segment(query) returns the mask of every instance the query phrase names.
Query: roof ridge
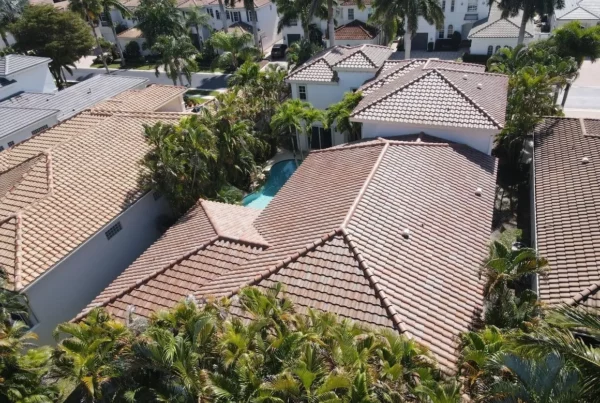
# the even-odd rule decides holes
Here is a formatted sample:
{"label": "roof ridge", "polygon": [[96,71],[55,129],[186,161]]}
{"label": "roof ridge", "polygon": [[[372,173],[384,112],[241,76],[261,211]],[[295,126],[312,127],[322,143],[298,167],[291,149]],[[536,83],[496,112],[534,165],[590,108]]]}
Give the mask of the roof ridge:
{"label": "roof ridge", "polygon": [[201,251],[204,250],[213,244],[221,237],[216,236],[211,238],[192,250],[181,256],[172,262],[163,266],[163,267],[154,271],[143,278],[138,280],[134,283],[102,301],[102,302],[91,305],[87,307],[69,322],[77,322],[87,315],[92,309],[105,306],[112,302],[113,302],[122,297],[136,288],[146,283],[171,268]]}
{"label": "roof ridge", "polygon": [[483,71],[484,72],[470,71],[464,70],[451,68],[447,67],[435,67],[429,69],[433,70],[434,69],[447,71],[460,72],[468,75],[471,74],[478,74],[488,76],[508,77],[508,75],[500,73],[496,73]]}
{"label": "roof ridge", "polygon": [[[211,214],[204,205],[205,202],[221,204],[222,205],[239,207],[240,208],[244,208],[246,207],[231,204],[214,201],[204,200],[206,199],[200,199],[198,204],[201,206],[216,234],[220,237],[226,240],[233,242],[237,242],[253,246],[264,248],[268,248],[270,245],[265,241],[264,243],[256,242],[256,241],[244,238],[241,236],[237,237],[226,235],[226,231],[223,230],[219,225],[215,217],[212,217]],[[256,228],[254,229],[258,232]]]}
{"label": "roof ridge", "polygon": [[324,57],[330,53],[331,53],[331,49],[329,52],[311,62],[311,63],[304,64],[298,68],[298,69],[291,72],[286,78],[286,79],[290,79],[291,78],[298,73],[302,72],[303,71],[309,67],[314,65],[318,62],[320,61],[324,62],[333,73],[332,67],[325,59]]}
{"label": "roof ridge", "polygon": [[[338,228],[325,234],[319,239],[314,241],[309,245],[288,256],[274,266],[264,270],[256,276],[250,281],[244,284],[238,286],[223,297],[230,298],[240,292],[242,288],[254,285],[276,273],[290,263],[297,260],[299,258],[304,256],[318,247],[324,244],[335,236],[341,234],[341,229]],[[197,292],[201,290],[204,287],[201,287]]]}
{"label": "roof ridge", "polygon": [[364,83],[359,89],[361,91],[366,90],[383,81],[387,78],[412,66],[419,62],[415,58],[414,60],[410,60],[405,64],[400,64],[391,68],[390,68],[388,72],[384,72],[380,77],[375,77],[372,81]]}
{"label": "roof ridge", "polygon": [[[512,21],[508,18],[501,17],[487,24],[483,24],[475,28],[479,28],[479,29],[473,32],[469,32],[468,37],[470,37],[479,33],[499,22],[504,20],[508,22],[518,29],[520,29],[519,25],[518,25]],[[526,26],[525,33],[531,36],[534,36],[527,30]]]}
{"label": "roof ridge", "polygon": [[370,183],[373,177],[377,171],[389,146],[389,142],[385,142],[385,143],[380,153],[369,174],[365,180],[359,192],[349,210],[340,227],[343,232],[346,228],[355,211]]}
{"label": "roof ridge", "polygon": [[363,106],[362,108],[353,110],[350,115],[350,117],[354,117],[357,114],[362,112],[368,108],[386,99],[392,95],[397,93],[403,90],[414,83],[422,79],[431,74],[436,70],[432,69],[427,71],[423,70],[422,69],[423,73],[399,87],[382,96],[382,97],[377,98]]}
{"label": "roof ridge", "polygon": [[474,100],[470,97],[462,90],[450,79],[443,74],[442,72],[437,69],[433,69],[436,73],[446,81],[457,91],[470,103],[472,104],[499,128],[504,127],[493,117],[489,113]]}
{"label": "roof ridge", "polygon": [[375,64],[362,50],[365,45],[362,45],[360,48],[346,56],[339,60],[334,64],[330,67],[335,67],[339,64],[345,61],[351,57],[356,55],[360,53],[364,56],[367,61],[371,63],[374,68],[378,67]]}
{"label": "roof ridge", "polygon": [[22,288],[21,276],[22,256],[23,256],[22,245],[23,241],[22,236],[23,231],[22,226],[22,221],[23,219],[20,210],[15,217],[15,246],[14,269],[14,288],[16,292]]}
{"label": "roof ridge", "polygon": [[349,232],[344,227],[341,230],[342,235],[347,243],[357,262],[360,268],[363,272],[369,283],[375,292],[376,297],[380,300],[390,319],[398,331],[409,336],[408,330],[406,326],[403,322],[400,315],[396,310],[393,304],[386,295],[385,290],[379,285],[379,281],[376,279],[373,271],[369,266],[367,262],[362,255]]}
{"label": "roof ridge", "polygon": [[360,143],[353,144],[349,145],[345,145],[342,147],[337,146],[328,148],[327,149],[311,150],[309,154],[332,152],[351,149],[371,147],[378,146],[382,146],[384,145],[382,141],[377,142],[374,138],[373,141],[371,141]]}
{"label": "roof ridge", "polygon": [[572,297],[564,301],[565,304],[570,305],[576,305],[584,300],[584,299],[600,290],[600,281],[593,283],[589,286],[579,292]]}

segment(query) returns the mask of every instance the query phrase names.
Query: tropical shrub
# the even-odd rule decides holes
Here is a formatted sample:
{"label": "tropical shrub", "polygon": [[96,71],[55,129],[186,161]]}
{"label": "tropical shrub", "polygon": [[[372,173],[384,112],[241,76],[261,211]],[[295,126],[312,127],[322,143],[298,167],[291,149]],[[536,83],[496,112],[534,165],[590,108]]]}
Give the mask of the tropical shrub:
{"label": "tropical shrub", "polygon": [[132,63],[139,62],[143,60],[143,58],[140,45],[137,41],[130,41],[125,47],[124,53],[127,60]]}

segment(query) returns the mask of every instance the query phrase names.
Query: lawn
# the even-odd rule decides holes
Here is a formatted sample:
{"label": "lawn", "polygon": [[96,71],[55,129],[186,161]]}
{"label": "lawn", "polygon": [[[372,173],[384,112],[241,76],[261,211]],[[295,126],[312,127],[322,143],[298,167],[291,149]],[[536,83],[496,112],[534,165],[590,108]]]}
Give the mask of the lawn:
{"label": "lawn", "polygon": [[[154,70],[154,64],[151,64],[146,63],[142,64],[126,64],[123,68],[126,69],[150,70]],[[108,67],[114,69],[121,69],[122,67],[118,61],[108,64]],[[101,63],[95,63],[97,64],[92,64],[91,67],[100,68],[104,68],[104,65]]]}

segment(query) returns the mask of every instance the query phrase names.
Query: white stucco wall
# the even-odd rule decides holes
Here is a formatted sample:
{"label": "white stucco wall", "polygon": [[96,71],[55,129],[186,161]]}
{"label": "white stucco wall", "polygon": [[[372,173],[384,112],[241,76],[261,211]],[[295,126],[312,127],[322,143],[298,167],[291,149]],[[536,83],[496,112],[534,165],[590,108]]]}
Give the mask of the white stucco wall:
{"label": "white stucco wall", "polygon": [[50,128],[58,123],[57,115],[58,111],[52,115],[39,120],[14,132],[0,138],[0,146],[4,147],[4,149],[8,149],[10,146],[7,144],[12,141],[15,145],[31,137],[33,131],[42,127],[46,125]]}
{"label": "white stucco wall", "polygon": [[[374,38],[370,40],[345,40],[340,39],[336,40],[336,45],[357,46],[355,45],[371,44],[378,45],[379,43],[380,36],[379,35]],[[329,40],[324,38],[325,46],[329,48]]]}
{"label": "white stucco wall", "polygon": [[295,82],[291,84],[292,92],[292,98],[298,99],[298,85],[304,85],[307,89],[307,97],[306,101],[309,102],[316,108],[325,110],[332,104],[340,101],[345,93],[357,89],[367,80],[374,77],[375,71],[361,72],[341,71],[337,70],[339,81],[334,83],[297,83]]}
{"label": "white stucco wall", "polygon": [[4,94],[0,88],[0,99],[18,92],[55,93],[57,89],[47,63],[42,63],[24,70],[16,72],[7,76],[7,80],[14,80],[17,82],[5,87],[8,94]]}
{"label": "white stucco wall", "polygon": [[[39,336],[38,344],[53,344],[52,332],[57,324],[70,320],[80,312],[130,264],[161,235],[156,224],[157,217],[168,212],[168,205],[164,197],[154,201],[153,192],[150,192],[96,234],[82,244],[78,248],[23,290],[29,299],[31,309],[39,323],[32,328]],[[118,221],[122,223],[122,230],[108,241],[104,232]]]}
{"label": "white stucco wall", "polygon": [[[495,53],[497,46],[504,47],[508,46],[512,48],[517,47],[517,38],[473,38],[471,43],[470,52],[472,54],[479,54],[483,55],[488,54],[488,47],[493,45],[493,53]],[[524,44],[528,44],[534,40],[530,38],[524,38]]]}
{"label": "white stucco wall", "polygon": [[[157,112],[184,112],[185,110],[185,104],[183,98],[183,96],[179,96],[170,101],[166,104],[157,109]],[[184,82],[186,82],[185,78],[183,78]]]}
{"label": "white stucco wall", "polygon": [[368,121],[364,121],[362,128],[362,139],[369,138],[386,137],[403,135],[420,133],[421,132],[450,141],[468,145],[473,148],[487,154],[491,154],[493,146],[493,140],[500,130],[475,129],[440,126],[422,125],[403,123],[389,123]]}

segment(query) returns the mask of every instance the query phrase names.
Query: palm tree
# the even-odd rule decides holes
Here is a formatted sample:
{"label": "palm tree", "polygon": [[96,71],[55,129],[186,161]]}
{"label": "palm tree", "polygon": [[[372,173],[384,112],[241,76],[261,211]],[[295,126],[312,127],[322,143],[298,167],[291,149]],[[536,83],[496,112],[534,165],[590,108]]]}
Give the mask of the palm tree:
{"label": "palm tree", "polygon": [[115,39],[116,45],[120,58],[122,68],[126,63],[122,47],[118,39],[114,24],[112,20],[111,10],[114,9],[118,10],[124,18],[130,17],[132,14],[130,10],[126,7],[118,0],[100,0],[103,10],[104,14],[108,20],[112,30],[113,36]]}
{"label": "palm tree", "polygon": [[[335,32],[334,9],[334,2],[337,6],[337,2],[333,0],[326,0],[327,14],[327,25],[329,41],[329,46],[331,47],[335,46]],[[313,0],[310,7],[309,18],[311,21],[315,12],[318,8],[322,7],[323,0]],[[362,9],[363,8],[363,4],[362,0],[359,0],[357,3],[358,7]]]}
{"label": "palm tree", "polygon": [[305,40],[310,41],[310,30],[313,16],[322,19],[328,19],[328,11],[326,6],[321,0],[313,4],[313,0],[276,0],[277,10],[280,17],[277,28],[279,33],[282,31],[284,26],[289,26],[292,20],[300,21],[303,31]]}
{"label": "palm tree", "polygon": [[489,4],[493,7],[496,2],[502,11],[502,18],[515,17],[521,12],[521,23],[519,29],[517,44],[523,44],[525,33],[527,23],[532,20],[535,16],[537,14],[541,16],[546,15],[550,16],[554,14],[554,11],[564,8],[565,4],[564,0],[489,0]]}
{"label": "palm tree", "polygon": [[97,44],[97,49],[99,49],[101,59],[107,73],[108,75],[110,72],[104,56],[104,53],[100,45],[99,39],[95,28],[95,24],[98,20],[100,15],[105,11],[102,0],[69,0],[69,9],[74,12],[79,14],[88,21]]}
{"label": "palm tree", "polygon": [[172,36],[177,38],[187,36],[188,32],[185,26],[185,22],[181,13],[176,7],[176,2],[173,0],[141,0],[139,6],[135,8],[134,17],[138,20],[137,27],[144,35],[146,42],[149,47],[153,46],[159,36]]}
{"label": "palm tree", "polygon": [[202,48],[202,36],[200,31],[201,27],[209,27],[210,17],[205,13],[201,12],[197,6],[187,11],[186,20],[186,26],[195,28],[198,41],[198,46]]}
{"label": "palm tree", "polygon": [[81,323],[65,323],[58,325],[54,333],[54,338],[59,342],[53,356],[52,376],[60,382],[66,396],[73,396],[84,402],[100,400],[105,397],[105,392],[111,391],[110,387],[118,373],[117,361],[128,342],[130,334],[125,325],[120,322],[112,320],[107,312],[101,309],[93,309]]}
{"label": "palm tree", "polygon": [[24,9],[29,3],[27,0],[0,0],[0,35],[6,47],[9,47],[10,45],[7,38],[7,30],[9,25],[17,20],[22,13]]}
{"label": "palm tree", "polygon": [[439,28],[443,25],[444,19],[444,13],[441,8],[440,3],[436,0],[374,0],[373,4],[374,12],[372,19],[381,25],[388,38],[396,37],[401,22],[405,31],[404,37],[405,59],[410,59],[411,45],[412,38],[418,29],[418,17],[424,18],[426,22]]}
{"label": "palm tree", "polygon": [[227,83],[228,87],[244,87],[249,85],[256,86],[261,76],[260,67],[257,63],[247,60],[241,65],[229,79]]}
{"label": "palm tree", "polygon": [[252,35],[248,33],[239,34],[237,33],[232,33],[218,32],[213,34],[210,40],[215,49],[221,49],[222,53],[213,61],[214,65],[227,66],[235,70],[238,66],[238,59],[244,60],[244,61],[258,56],[260,52],[257,48],[252,47],[248,47],[248,43],[252,41]]}
{"label": "palm tree", "polygon": [[580,68],[585,59],[589,59],[593,62],[600,58],[600,26],[587,27],[582,27],[578,21],[572,21],[554,31],[550,41],[556,48],[558,54],[564,57],[569,56],[574,58]]}
{"label": "palm tree", "polygon": [[356,92],[349,92],[345,93],[343,99],[339,102],[330,106],[327,110],[326,115],[326,122],[328,127],[332,127],[335,125],[338,132],[348,134],[348,141],[354,141],[360,139],[361,127],[360,123],[350,122],[350,115],[355,108],[356,108],[363,97],[361,91]]}
{"label": "palm tree", "polygon": [[158,53],[160,57],[155,66],[155,73],[157,77],[160,75],[159,67],[163,66],[166,74],[176,86],[178,78],[181,86],[183,86],[182,74],[185,76],[189,84],[191,84],[191,77],[193,72],[197,70],[197,66],[194,57],[198,52],[191,42],[190,38],[186,36],[178,38],[170,36],[159,36],[156,42],[152,48],[152,51]]}
{"label": "palm tree", "polygon": [[307,102],[296,99],[289,99],[284,102],[273,116],[271,122],[271,127],[274,133],[281,136],[289,136],[296,139],[293,142],[295,154],[295,148],[297,143],[302,158],[302,150],[299,144],[299,139],[298,134],[301,133],[305,134],[308,126],[305,119],[313,121],[325,121],[321,111],[316,110]]}

